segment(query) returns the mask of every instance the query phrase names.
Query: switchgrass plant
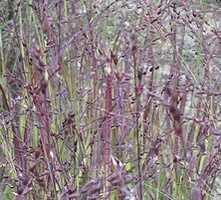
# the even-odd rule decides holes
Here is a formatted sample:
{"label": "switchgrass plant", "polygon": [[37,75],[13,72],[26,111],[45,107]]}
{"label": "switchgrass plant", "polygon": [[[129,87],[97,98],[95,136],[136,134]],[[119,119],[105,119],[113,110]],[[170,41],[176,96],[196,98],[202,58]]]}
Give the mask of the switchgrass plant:
{"label": "switchgrass plant", "polygon": [[77,0],[50,1],[14,0],[10,1],[2,0],[0,4],[0,153],[0,198],[5,200],[10,199],[58,199],[62,200],[71,199],[81,200],[104,199],[114,200],[135,199],[143,200],[154,199],[186,199],[201,200],[220,199],[220,144],[221,140],[220,123],[220,11],[219,2],[205,1],[173,1],[93,0],[89,1]]}

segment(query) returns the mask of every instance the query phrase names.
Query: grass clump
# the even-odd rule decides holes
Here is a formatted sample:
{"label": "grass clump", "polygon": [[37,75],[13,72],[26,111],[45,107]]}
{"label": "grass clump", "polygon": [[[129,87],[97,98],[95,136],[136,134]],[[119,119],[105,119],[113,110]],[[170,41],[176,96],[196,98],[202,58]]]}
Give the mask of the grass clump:
{"label": "grass clump", "polygon": [[39,1],[26,0],[22,1],[0,1],[0,8],[0,181],[0,199],[83,199],[140,199],[220,199],[220,144],[221,140],[220,125],[220,71],[219,66],[220,60],[219,3],[204,1],[135,1],[130,0],[114,1],[73,1]]}

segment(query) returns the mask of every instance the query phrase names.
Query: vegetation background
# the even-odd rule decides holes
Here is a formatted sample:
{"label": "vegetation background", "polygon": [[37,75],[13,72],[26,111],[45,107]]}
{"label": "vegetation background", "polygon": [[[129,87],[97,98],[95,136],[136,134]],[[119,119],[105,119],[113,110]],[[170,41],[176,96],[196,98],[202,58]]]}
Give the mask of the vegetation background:
{"label": "vegetation background", "polygon": [[6,200],[17,199],[38,200],[42,199],[79,200],[105,199],[116,200],[144,200],[221,199],[220,154],[221,133],[220,129],[221,65],[221,4],[216,1],[194,0],[67,0],[0,0],[0,199]]}

